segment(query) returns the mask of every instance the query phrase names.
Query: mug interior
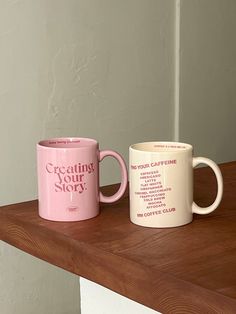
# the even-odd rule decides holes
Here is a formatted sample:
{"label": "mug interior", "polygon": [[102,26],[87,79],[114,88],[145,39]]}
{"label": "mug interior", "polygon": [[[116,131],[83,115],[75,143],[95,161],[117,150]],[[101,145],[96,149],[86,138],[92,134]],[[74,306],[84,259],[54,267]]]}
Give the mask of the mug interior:
{"label": "mug interior", "polygon": [[93,145],[97,145],[97,141],[93,139],[87,138],[55,138],[51,139],[45,140],[40,141],[38,145],[43,147],[50,148],[60,148],[64,149],[67,148],[77,148],[88,147]]}
{"label": "mug interior", "polygon": [[190,144],[175,142],[142,142],[144,143],[139,143],[131,145],[131,149],[139,151],[148,152],[182,152],[188,150],[192,150],[192,146]]}

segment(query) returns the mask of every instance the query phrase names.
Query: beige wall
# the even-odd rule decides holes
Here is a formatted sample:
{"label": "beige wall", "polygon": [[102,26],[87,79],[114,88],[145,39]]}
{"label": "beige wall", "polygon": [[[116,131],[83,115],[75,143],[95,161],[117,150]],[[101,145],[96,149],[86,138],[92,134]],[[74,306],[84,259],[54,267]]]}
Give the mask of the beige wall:
{"label": "beige wall", "polygon": [[[35,144],[39,139],[56,136],[81,136],[94,137],[100,141],[101,148],[109,148],[117,150],[128,160],[128,147],[131,143],[151,139],[172,139],[174,110],[173,101],[174,0],[152,0],[40,0],[36,1],[26,0],[1,0],[0,5],[0,131],[2,135],[0,162],[1,183],[0,188],[0,205],[32,199],[36,197],[36,181]],[[53,270],[46,264],[23,254],[1,242],[0,251],[0,274],[0,290],[5,292],[0,297],[1,314],[24,314],[29,313],[58,314],[62,313],[71,314],[78,313],[78,300],[74,299],[79,293],[78,278],[58,269]],[[113,161],[104,161],[102,168],[102,184],[110,183],[119,181],[118,170]]]}
{"label": "beige wall", "polygon": [[232,0],[220,1],[222,0],[181,0],[181,9],[180,46],[180,140],[189,142],[194,144],[195,148],[195,155],[201,155],[208,156],[219,162],[227,161],[236,159],[236,146],[235,142],[236,126],[235,120],[236,116],[236,38],[235,34],[236,24],[236,2]]}
{"label": "beige wall", "polygon": [[80,314],[80,305],[79,296],[80,292],[79,285],[79,279],[74,275],[31,256],[13,247],[2,242],[0,248],[0,312],[2,314]]}
{"label": "beige wall", "polygon": [[[0,6],[0,105],[3,113],[0,118],[0,132],[4,135],[1,142],[2,152],[1,173],[0,198],[2,203],[9,203],[36,198],[35,153],[35,143],[41,138],[57,136],[84,136],[97,138],[101,144],[101,148],[110,148],[119,150],[126,158],[129,144],[141,140],[160,138],[172,139],[173,102],[172,98],[173,56],[173,22],[174,16],[173,1],[141,0],[118,1],[114,0],[63,0],[38,1],[1,1]],[[117,169],[112,168],[103,175],[103,183],[109,183],[116,180]]]}

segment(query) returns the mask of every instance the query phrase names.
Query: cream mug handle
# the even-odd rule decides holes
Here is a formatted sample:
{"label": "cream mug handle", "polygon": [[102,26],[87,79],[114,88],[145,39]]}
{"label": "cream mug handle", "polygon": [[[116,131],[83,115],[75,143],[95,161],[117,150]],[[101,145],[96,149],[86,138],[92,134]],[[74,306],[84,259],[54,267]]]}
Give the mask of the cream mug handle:
{"label": "cream mug handle", "polygon": [[193,202],[192,207],[192,211],[193,213],[202,214],[206,214],[210,213],[216,209],[220,203],[222,198],[223,192],[223,180],[222,175],[220,169],[216,163],[209,159],[204,157],[193,157],[193,167],[195,167],[200,164],[202,163],[208,165],[214,172],[216,177],[218,190],[217,191],[217,195],[215,200],[210,206],[206,207],[202,207],[198,206],[195,202]]}

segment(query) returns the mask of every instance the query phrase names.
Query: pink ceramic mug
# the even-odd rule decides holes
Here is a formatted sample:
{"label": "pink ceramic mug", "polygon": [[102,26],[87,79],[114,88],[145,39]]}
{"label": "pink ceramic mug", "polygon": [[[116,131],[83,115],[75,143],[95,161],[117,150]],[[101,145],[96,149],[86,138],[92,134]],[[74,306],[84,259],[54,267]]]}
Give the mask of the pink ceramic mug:
{"label": "pink ceramic mug", "polygon": [[[99,215],[99,202],[110,203],[117,201],[122,197],[126,189],[127,183],[127,169],[124,160],[117,152],[110,150],[99,151],[98,141],[87,138],[57,138],[41,141],[37,145],[37,161],[38,183],[39,214],[42,218],[55,221],[78,221],[88,219]],[[105,156],[111,156],[118,160],[121,168],[121,184],[119,190],[112,196],[104,196],[99,190],[99,163]]]}

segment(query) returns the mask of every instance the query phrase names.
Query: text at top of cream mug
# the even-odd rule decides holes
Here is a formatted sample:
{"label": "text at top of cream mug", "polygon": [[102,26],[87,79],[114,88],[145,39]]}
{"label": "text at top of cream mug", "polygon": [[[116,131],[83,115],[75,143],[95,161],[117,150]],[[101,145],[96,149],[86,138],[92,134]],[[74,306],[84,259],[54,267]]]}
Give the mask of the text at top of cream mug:
{"label": "text at top of cream mug", "polygon": [[[200,157],[193,157],[193,147],[188,144],[176,142],[146,142],[135,144],[130,146],[129,150],[130,200],[130,218],[133,223],[141,226],[162,228],[167,227],[175,227],[187,224],[191,222],[193,218],[193,213],[202,214],[207,214],[215,210],[221,201],[223,192],[223,181],[221,172],[217,164],[208,158]],[[204,208],[198,206],[193,200],[193,168],[202,163],[211,167],[216,176],[218,189],[216,198],[213,204]]]}
{"label": "text at top of cream mug", "polygon": [[[100,151],[98,143],[96,140],[88,138],[56,138],[40,141],[37,145],[37,163],[38,183],[39,215],[43,218],[55,221],[78,221],[96,217],[99,213],[99,202],[110,203],[117,201],[123,196],[127,186],[127,172],[126,165],[121,155],[114,151],[110,150],[106,150]],[[108,197],[103,195],[99,190],[99,163],[103,158],[108,156],[114,157],[118,161],[121,171],[121,184],[119,190],[113,195]]]}

